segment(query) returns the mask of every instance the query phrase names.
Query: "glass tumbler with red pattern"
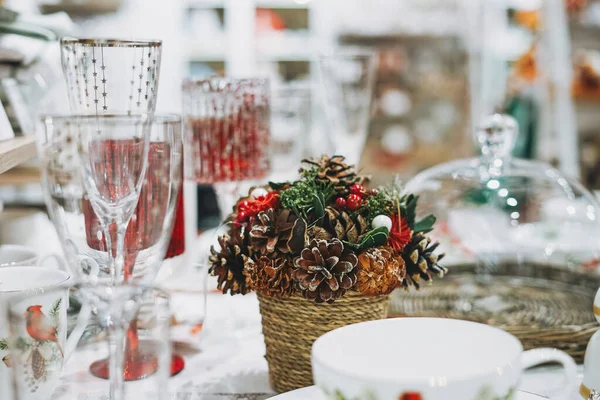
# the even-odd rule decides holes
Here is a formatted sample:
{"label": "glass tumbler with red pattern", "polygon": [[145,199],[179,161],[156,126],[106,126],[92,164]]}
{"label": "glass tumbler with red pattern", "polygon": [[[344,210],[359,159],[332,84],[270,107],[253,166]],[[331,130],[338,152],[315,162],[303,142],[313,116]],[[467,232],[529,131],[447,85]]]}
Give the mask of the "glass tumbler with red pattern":
{"label": "glass tumbler with red pattern", "polygon": [[230,213],[238,194],[238,189],[241,182],[261,179],[267,176],[269,168],[270,116],[270,103],[269,82],[265,79],[238,79],[214,77],[203,79],[188,79],[183,82],[184,105],[184,147],[185,179],[202,184],[213,184],[216,190],[223,220]]}

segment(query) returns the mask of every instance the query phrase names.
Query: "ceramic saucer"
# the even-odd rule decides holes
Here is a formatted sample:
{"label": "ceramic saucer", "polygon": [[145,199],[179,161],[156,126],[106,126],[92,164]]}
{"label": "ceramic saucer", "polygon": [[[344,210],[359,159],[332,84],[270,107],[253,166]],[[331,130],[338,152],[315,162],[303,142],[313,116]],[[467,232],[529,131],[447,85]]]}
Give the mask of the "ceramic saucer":
{"label": "ceramic saucer", "polygon": [[[270,398],[270,400],[325,400],[324,398],[316,386],[313,386],[305,388],[296,390],[289,392]],[[546,397],[541,396],[524,392],[519,392],[514,400],[539,400],[546,399]]]}

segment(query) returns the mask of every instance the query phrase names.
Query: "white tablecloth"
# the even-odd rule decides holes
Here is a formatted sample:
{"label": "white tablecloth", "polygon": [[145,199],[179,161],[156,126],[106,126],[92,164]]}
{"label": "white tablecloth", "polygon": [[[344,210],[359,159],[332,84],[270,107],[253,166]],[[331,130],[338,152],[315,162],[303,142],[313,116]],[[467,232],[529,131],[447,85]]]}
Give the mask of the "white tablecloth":
{"label": "white tablecloth", "polygon": [[[175,344],[174,350],[184,356],[186,364],[185,369],[169,381],[169,390],[174,400],[256,400],[269,398],[275,395],[269,387],[267,363],[264,358],[265,348],[261,332],[260,317],[256,295],[236,296],[228,296],[212,293],[208,295],[208,313],[202,332],[193,334],[190,325],[181,325],[174,328],[172,334]],[[548,397],[563,382],[560,369],[546,367],[528,371],[523,376],[521,389]],[[89,346],[75,354],[67,364],[66,379],[75,374],[87,371],[90,362],[104,356],[105,349],[93,346]],[[192,300],[197,294],[174,292],[172,300],[172,305],[178,319],[186,319],[187,315],[198,314],[198,301]],[[46,219],[43,229],[34,229],[29,231],[41,233],[29,245],[52,243],[48,246],[39,246],[38,250],[42,255],[59,250],[53,229]],[[105,389],[107,383],[88,374],[85,376],[87,393],[86,400],[107,400]],[[201,289],[201,284],[192,278],[189,279],[179,271],[174,275],[180,278],[175,286],[188,286],[179,289],[196,290]],[[126,383],[134,391],[139,394],[140,399],[147,398],[144,393],[149,391],[144,381]],[[199,239],[196,248],[207,248],[207,243],[202,243]],[[572,399],[581,400],[574,389]]]}
{"label": "white tablecloth", "polygon": [[[173,337],[175,341],[174,351],[184,356],[186,364],[184,371],[169,380],[169,389],[173,400],[259,400],[266,399],[274,395],[269,386],[267,364],[264,358],[265,348],[261,332],[257,300],[255,295],[239,296],[225,296],[210,293],[208,305],[209,313],[202,332],[193,334],[191,327],[182,325],[173,329]],[[553,390],[561,386],[562,375],[559,368],[545,367],[526,372],[523,378],[522,390],[546,396],[552,394]],[[86,350],[81,350],[69,364],[71,369],[76,368],[80,370],[66,371],[65,375],[80,373],[82,365],[89,365],[90,361],[104,355],[103,350],[90,345]],[[90,400],[102,400],[106,387],[104,382],[90,376],[86,389]],[[150,396],[152,389],[145,387],[144,381],[125,384],[141,396]],[[574,390],[572,400],[580,399]]]}

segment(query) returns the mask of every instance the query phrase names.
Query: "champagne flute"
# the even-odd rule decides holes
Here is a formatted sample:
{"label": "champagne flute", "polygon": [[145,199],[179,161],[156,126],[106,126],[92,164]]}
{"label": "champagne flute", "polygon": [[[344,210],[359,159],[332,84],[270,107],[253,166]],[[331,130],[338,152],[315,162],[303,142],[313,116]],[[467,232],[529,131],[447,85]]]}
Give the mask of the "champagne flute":
{"label": "champagne flute", "polygon": [[[173,216],[181,184],[182,153],[180,117],[172,115],[156,115],[152,118],[132,115],[50,116],[43,118],[44,130],[38,141],[38,151],[41,161],[43,185],[47,207],[74,276],[84,283],[92,284],[78,294],[83,302],[102,312],[106,319],[115,319],[123,313],[118,307],[126,301],[115,301],[115,295],[121,299],[136,301],[142,294],[136,287],[154,280],[166,252],[172,230]],[[140,367],[146,362],[137,350],[138,343],[136,324],[132,323],[129,328],[122,324],[110,324],[111,353],[109,359],[92,364],[92,373],[106,377],[110,370],[111,400],[122,400],[124,381],[142,378],[136,371],[148,371]],[[133,222],[130,228],[125,224],[115,226],[110,217],[122,222],[127,216],[118,215],[111,206],[117,202]],[[118,235],[122,241],[118,249],[122,254],[115,267],[115,247],[111,244]],[[151,164],[147,174],[139,173],[141,164]],[[140,144],[139,132],[143,132],[145,146]],[[97,134],[97,126],[105,134]],[[139,196],[133,201],[135,190]]]}

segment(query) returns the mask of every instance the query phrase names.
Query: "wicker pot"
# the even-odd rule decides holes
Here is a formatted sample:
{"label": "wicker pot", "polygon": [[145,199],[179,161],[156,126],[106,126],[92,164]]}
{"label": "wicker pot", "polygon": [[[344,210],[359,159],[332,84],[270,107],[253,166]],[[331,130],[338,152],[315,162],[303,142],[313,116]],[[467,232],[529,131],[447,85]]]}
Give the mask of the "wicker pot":
{"label": "wicker pot", "polygon": [[313,385],[311,362],[311,349],[315,340],[322,335],[334,329],[350,324],[380,319],[387,317],[390,296],[365,297],[353,292],[349,292],[343,297],[332,304],[318,304],[309,301],[298,295],[281,299],[258,295],[262,320],[262,326],[266,347],[266,357],[269,367],[269,377],[272,388],[281,393]]}

